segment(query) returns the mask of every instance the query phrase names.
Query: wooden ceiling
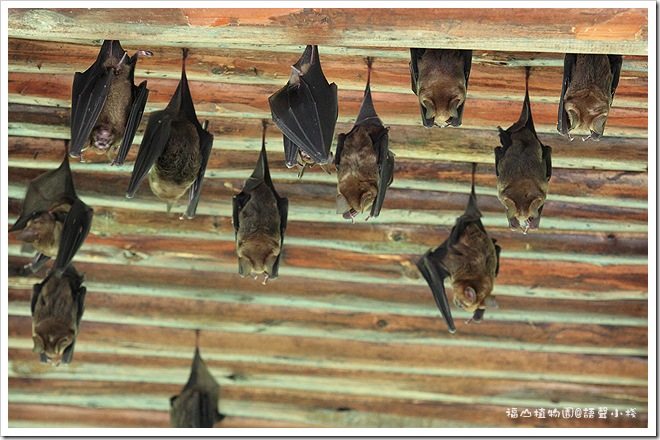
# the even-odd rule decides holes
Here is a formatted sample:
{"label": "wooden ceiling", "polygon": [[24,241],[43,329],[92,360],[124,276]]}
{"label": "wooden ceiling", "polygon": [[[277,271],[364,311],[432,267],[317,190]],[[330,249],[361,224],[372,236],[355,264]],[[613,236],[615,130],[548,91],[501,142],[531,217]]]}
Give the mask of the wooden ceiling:
{"label": "wooden ceiling", "polygon": [[[8,330],[8,427],[167,427],[170,396],[179,392],[187,380],[197,328],[201,329],[201,354],[221,387],[220,411],[228,417],[215,427],[646,427],[649,420],[648,383],[648,17],[646,9],[295,9],[9,9],[7,127],[8,225],[16,221],[28,181],[61,163],[69,131],[70,89],[74,72],[85,70],[95,59],[102,39],[118,39],[129,53],[145,48],[155,55],[138,61],[136,80],[147,79],[151,91],[145,114],[165,107],[180,78],[180,47],[191,48],[186,68],[198,115],[208,121],[215,140],[196,218],[187,222],[165,212],[166,206],[143,184],[133,200],[124,198],[137,148],[135,144],[123,168],[110,167],[103,156],[88,155],[89,164],[70,159],[78,195],[95,210],[92,230],[73,263],[85,276],[88,295],[73,362],[67,368],[42,365],[31,351],[30,287],[45,275],[24,277],[19,269],[30,260],[13,233],[8,238],[8,303],[3,314]],[[372,89],[376,111],[390,130],[390,147],[396,155],[395,178],[379,218],[350,224],[335,213],[336,177],[313,168],[300,180],[284,165],[280,131],[272,125],[266,134],[270,165],[278,193],[289,198],[289,217],[279,278],[265,285],[238,276],[230,198],[240,190],[258,158],[262,118],[271,118],[267,98],[285,83],[305,44],[318,44],[325,76],[339,87],[339,118],[335,135],[349,131],[359,108],[366,79],[365,55],[375,56]],[[413,264],[422,253],[443,241],[468,201],[470,162],[477,162],[477,196],[489,234],[502,246],[501,265],[495,288],[500,308],[487,313],[483,323],[466,325],[467,313],[455,309],[458,333],[448,334],[428,288]],[[497,126],[507,127],[518,118],[524,94],[525,66],[531,66],[530,93],[535,124],[541,140],[553,148],[553,173],[541,228],[526,235],[509,231],[503,208],[496,196],[493,147],[499,145]],[[624,54],[623,69],[604,137],[599,143],[563,139],[555,130],[564,52]],[[416,97],[411,91],[408,62],[410,46],[474,49],[474,57],[462,127],[424,129]],[[609,412],[635,409],[636,417],[578,418],[508,418],[505,409],[608,408]],[[134,142],[141,141],[146,116]]]}

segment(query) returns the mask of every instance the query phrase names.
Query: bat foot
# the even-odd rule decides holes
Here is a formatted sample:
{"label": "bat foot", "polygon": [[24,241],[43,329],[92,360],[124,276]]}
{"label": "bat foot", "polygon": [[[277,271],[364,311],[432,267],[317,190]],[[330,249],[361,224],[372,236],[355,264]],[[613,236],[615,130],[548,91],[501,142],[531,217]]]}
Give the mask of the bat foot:
{"label": "bat foot", "polygon": [[268,274],[266,274],[262,283],[262,285],[266,285],[268,280],[269,280],[269,278]]}
{"label": "bat foot", "polygon": [[149,57],[153,56],[153,53],[150,51],[142,50],[138,50],[136,53],[136,55],[141,55]]}

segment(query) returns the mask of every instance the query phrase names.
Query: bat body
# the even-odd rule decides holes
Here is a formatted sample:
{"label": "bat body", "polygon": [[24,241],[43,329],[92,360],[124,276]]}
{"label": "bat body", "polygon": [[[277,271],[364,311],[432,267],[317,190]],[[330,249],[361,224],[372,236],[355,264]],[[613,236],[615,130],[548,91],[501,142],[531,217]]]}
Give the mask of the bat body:
{"label": "bat body", "polygon": [[[530,229],[538,229],[542,211],[547,196],[548,186],[552,171],[551,156],[551,148],[541,143],[537,136],[534,128],[527,85],[526,92],[520,119],[505,131],[499,127],[501,147],[495,148],[495,163],[497,179],[498,197],[505,207],[509,226],[511,230],[521,229],[525,234]],[[528,67],[526,84],[530,74]]]}
{"label": "bat body", "polygon": [[54,365],[58,365],[62,362],[66,364],[70,363],[73,355],[74,345],[78,332],[80,322],[84,309],[84,301],[87,289],[82,285],[83,277],[79,275],[73,266],[68,266],[60,278],[54,275],[51,271],[42,283],[34,285],[31,303],[32,323],[32,335],[34,346],[33,351],[40,354],[41,362],[48,362]]}
{"label": "bat body", "polygon": [[19,218],[8,232],[21,231],[18,237],[38,251],[30,266],[34,272],[38,271],[49,258],[56,257],[54,268],[56,275],[60,276],[68,265],[88,234],[93,216],[93,210],[85,204],[77,197],[73,184],[68,158],[65,157],[62,163],[57,169],[49,171],[32,180],[28,187]]}
{"label": "bat body", "polygon": [[360,110],[353,129],[347,134],[339,134],[334,164],[337,170],[338,185],[337,204],[337,212],[347,218],[353,219],[356,215],[370,209],[368,217],[377,217],[381,209],[387,188],[393,182],[394,162],[394,154],[388,150],[388,129],[383,126],[374,109],[370,88],[370,76],[372,59],[368,58],[367,62],[369,71],[367,84]]}
{"label": "bat body", "polygon": [[317,46],[308,45],[302,56],[293,67],[288,84],[268,98],[273,122],[283,133],[286,166],[290,168],[295,166],[299,167],[299,178],[303,175],[305,168],[318,164],[323,167],[332,161],[331,145],[338,113],[337,87],[334,83],[329,84],[322,71]]}
{"label": "bat body", "polygon": [[499,269],[500,248],[494,239],[490,239],[480,219],[481,213],[477,205],[474,187],[474,175],[477,164],[473,164],[472,190],[465,213],[459,217],[448,238],[437,248],[429,251],[416,262],[417,266],[431,288],[436,303],[451,333],[456,331],[444,286],[444,278],[450,278],[454,295],[453,299],[454,305],[474,313],[472,320],[480,322],[486,308],[496,308],[497,304],[492,293],[494,282]]}
{"label": "bat body", "polygon": [[70,156],[81,157],[84,150],[91,148],[100,154],[107,154],[110,160],[117,151],[117,155],[111,163],[115,165],[123,164],[139,125],[149,93],[144,80],[138,87],[134,83],[134,72],[139,54],[152,55],[148,52],[140,51],[130,58],[117,40],[105,40],[96,61],[84,73],[76,72],[72,88],[71,128]]}
{"label": "bat body", "polygon": [[143,180],[148,175],[151,189],[154,194],[166,201],[168,213],[184,194],[189,193],[187,208],[185,214],[186,218],[193,218],[200,198],[204,175],[213,144],[213,137],[206,129],[206,123],[203,127],[197,119],[185,72],[185,60],[187,56],[187,49],[183,50],[182,76],[178,86],[168,105],[164,110],[155,112],[150,115],[142,142],[135,163],[126,196],[132,198]]}
{"label": "bat body", "polygon": [[[411,48],[411,57],[410,66],[412,90],[418,97],[419,101],[423,125],[428,128],[435,126],[460,126],[466,97],[472,57],[472,50],[434,49]],[[441,124],[436,123],[436,118]]]}
{"label": "bat body", "polygon": [[189,378],[181,393],[170,398],[170,426],[177,428],[211,428],[216,423],[226,417],[218,412],[218,403],[220,387],[208,370],[200,355],[199,348],[197,344]]}
{"label": "bat body", "polygon": [[264,121],[262,140],[262,149],[256,166],[250,178],[246,182],[241,192],[233,197],[233,218],[239,267],[239,274],[243,277],[251,275],[256,279],[258,275],[265,274],[264,284],[269,280],[277,277],[287,219],[288,207],[288,199],[279,197],[273,185],[269,171],[265,146],[265,135],[266,125]]}
{"label": "bat body", "polygon": [[572,140],[569,132],[575,129],[589,130],[590,135],[582,140],[592,139],[598,141],[602,137],[605,125],[618,83],[622,64],[622,55],[574,54],[567,54],[565,57],[562,89],[558,114],[558,123],[557,128],[560,133],[567,136]]}

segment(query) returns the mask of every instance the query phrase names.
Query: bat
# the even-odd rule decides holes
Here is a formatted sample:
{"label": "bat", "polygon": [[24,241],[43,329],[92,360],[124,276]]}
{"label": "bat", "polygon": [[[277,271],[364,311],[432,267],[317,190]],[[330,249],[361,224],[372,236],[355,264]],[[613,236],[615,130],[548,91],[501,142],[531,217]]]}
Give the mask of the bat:
{"label": "bat", "polygon": [[189,195],[187,207],[184,215],[191,220],[195,215],[201,192],[205,172],[212,148],[213,136],[207,130],[208,120],[201,126],[197,118],[186,75],[185,63],[189,49],[183,49],[182,74],[176,91],[165,109],[151,114],[138,153],[131,176],[126,196],[131,199],[148,173],[151,192],[167,202],[167,213],[187,191]]}
{"label": "bat", "polygon": [[176,428],[212,428],[214,424],[224,419],[225,415],[218,413],[218,403],[220,387],[201,358],[199,350],[199,330],[196,330],[196,347],[189,378],[181,393],[170,398],[170,426]]}
{"label": "bat", "polygon": [[286,85],[268,98],[273,122],[282,131],[286,164],[288,168],[298,167],[300,179],[306,168],[318,164],[327,172],[326,165],[332,162],[332,154],[330,150],[338,114],[337,86],[333,83],[329,84],[322,71],[317,45],[308,45],[299,60],[293,65],[291,75]]}
{"label": "bat", "polygon": [[344,218],[353,220],[356,215],[370,209],[367,219],[371,217],[378,217],[382,206],[387,188],[393,181],[395,155],[388,150],[388,129],[384,127],[376,113],[373,104],[370,87],[370,78],[373,59],[367,58],[368,73],[367,84],[361,106],[353,128],[348,134],[339,134],[334,164],[337,170],[338,186],[338,192],[336,200],[338,214],[343,214]]}
{"label": "bat", "polygon": [[288,199],[280,197],[274,187],[270,176],[265,145],[266,122],[264,119],[262,135],[262,149],[256,166],[251,176],[246,182],[241,192],[233,197],[233,222],[239,267],[238,271],[241,278],[250,275],[256,280],[259,274],[265,274],[264,284],[270,279],[277,278],[279,264],[287,221],[288,205]]}
{"label": "bat", "polygon": [[497,303],[492,293],[494,282],[499,270],[500,247],[494,239],[490,239],[480,219],[482,215],[477,204],[474,182],[475,180],[476,164],[472,165],[472,187],[466,211],[458,218],[447,239],[436,249],[427,251],[416,263],[418,269],[430,286],[436,303],[451,334],[456,331],[444,285],[445,278],[450,277],[454,294],[453,299],[454,305],[474,313],[470,321],[481,322],[486,308],[497,308]]}
{"label": "bat", "polygon": [[19,217],[8,232],[21,231],[17,238],[32,246],[37,252],[29,266],[33,272],[37,272],[51,257],[55,257],[54,271],[57,276],[61,276],[84,241],[89,232],[93,216],[93,209],[89,207],[77,197],[74,186],[68,159],[65,154],[62,164],[56,169],[45,172],[30,182],[22,205]]}
{"label": "bat", "polygon": [[526,92],[520,119],[505,131],[498,126],[501,146],[495,148],[495,164],[497,179],[498,197],[505,208],[510,230],[521,229],[525,235],[529,229],[538,229],[544,204],[547,196],[548,186],[552,171],[551,156],[551,147],[542,144],[535,133],[528,92],[529,66],[526,70]]}
{"label": "bat", "polygon": [[609,112],[619,80],[623,57],[619,55],[573,54],[566,54],[564,61],[563,81],[558,112],[558,119],[557,130],[571,140],[570,131],[577,129],[588,129],[590,133],[583,141],[590,139],[597,141],[602,137]]}
{"label": "bat", "polygon": [[84,308],[86,289],[82,284],[83,278],[71,264],[64,271],[60,277],[54,275],[54,271],[50,272],[42,282],[33,286],[33,293],[31,301],[33,351],[39,354],[41,362],[56,366],[61,363],[68,364],[72,361],[75,342]]}
{"label": "bat", "polygon": [[134,80],[134,72],[139,55],[152,56],[151,52],[142,50],[129,57],[118,40],[105,40],[96,60],[84,73],[76,72],[73,79],[69,153],[72,157],[79,157],[83,162],[82,151],[92,148],[99,154],[107,153],[110,160],[117,151],[116,157],[111,161],[111,165],[122,165],[131,146],[145,107],[149,93],[146,80],[135,87]]}
{"label": "bat", "polygon": [[[451,126],[457,127],[461,125],[471,67],[472,55],[472,50],[433,49],[410,48],[411,56],[410,67],[412,90],[419,98],[423,127],[430,128],[434,126],[444,127]],[[438,124],[435,119],[441,120],[443,125]]]}

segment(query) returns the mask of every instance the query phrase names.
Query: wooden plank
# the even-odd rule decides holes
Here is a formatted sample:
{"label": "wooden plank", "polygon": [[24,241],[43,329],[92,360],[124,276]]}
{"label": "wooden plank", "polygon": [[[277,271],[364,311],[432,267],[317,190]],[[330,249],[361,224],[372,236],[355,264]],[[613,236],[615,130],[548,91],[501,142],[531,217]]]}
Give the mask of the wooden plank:
{"label": "wooden plank", "polygon": [[[562,54],[538,54],[532,57],[526,54],[474,51],[468,96],[469,100],[481,98],[518,101],[522,99],[521,81],[524,77],[523,65],[535,66],[530,83],[530,97],[533,102],[558,102],[561,89],[563,64]],[[265,85],[281,87],[289,74],[289,66],[295,62],[299,53],[280,53],[261,50],[253,47],[248,50],[232,50],[224,48],[210,48],[196,49],[188,55],[187,76],[192,85],[196,82]],[[57,74],[69,79],[68,89],[74,72],[86,70],[97,56],[98,47],[27,40],[9,39],[9,72],[23,74],[12,78],[30,78],[30,74],[37,74],[46,78],[54,78]],[[372,91],[404,94],[412,96],[408,63],[403,57],[410,58],[407,50],[391,51],[383,57],[377,57],[372,74]],[[321,52],[324,71],[327,77],[338,85],[340,90],[352,90],[363,93],[365,80],[365,68],[363,56],[326,54],[323,46]],[[645,58],[626,56],[613,107],[647,107],[648,83],[647,73],[639,71]],[[136,73],[137,81],[165,78],[177,81],[180,77],[180,50],[176,48],[157,48],[151,58],[141,58]],[[49,92],[41,88],[37,88],[43,96],[49,96]],[[134,49],[125,47],[131,54]],[[397,58],[389,57],[396,54]]]}
{"label": "wooden plank", "polygon": [[[192,81],[190,85],[197,113],[200,118],[221,115],[254,118],[270,118],[270,109],[267,98],[281,88],[283,84],[272,85],[215,83],[212,87],[199,87]],[[70,107],[71,75],[62,75],[18,73],[9,73],[8,102],[48,105],[58,104],[63,107]],[[466,101],[463,119],[463,128],[489,128],[494,129],[498,126],[508,126],[519,118],[524,96],[524,72],[521,68],[518,74],[520,84],[514,83],[509,92],[514,97],[505,101],[496,96],[489,96]],[[402,93],[382,92],[373,90],[372,97],[380,118],[387,124],[421,126],[418,100],[411,91],[404,100]],[[647,137],[648,112],[646,108],[613,107],[608,116],[606,135],[611,136],[632,135],[636,137]],[[539,101],[532,105],[535,124],[539,132],[556,134],[558,96],[561,91],[561,78],[559,74],[556,83],[556,97],[551,102]],[[178,79],[164,79],[154,78],[149,80],[150,93],[146,113],[161,110],[167,105],[178,84]],[[339,104],[339,121],[352,123],[359,110],[364,90],[345,90],[340,88],[338,94]],[[646,100],[646,94],[640,94],[640,100]],[[498,85],[489,84],[489,91]]]}
{"label": "wooden plank", "polygon": [[[407,332],[420,338],[432,338],[441,329],[440,314],[425,301],[423,305],[368,300],[358,295],[351,297],[335,295],[325,298],[314,296],[307,298],[277,294],[252,295],[248,292],[166,291],[161,295],[137,294],[121,287],[86,285],[89,291],[95,294],[86,301],[86,309],[138,318],[143,314],[154,320],[155,326],[161,318],[169,321],[194,322],[196,318],[205,323],[213,321],[212,316],[219,322],[223,321],[244,324],[276,323],[280,325],[303,326],[319,329],[351,329],[356,330],[400,333]],[[542,343],[551,344],[556,341],[558,346],[571,345],[585,352],[592,352],[597,347],[612,353],[624,346],[638,353],[645,353],[648,342],[647,318],[627,317],[617,312],[609,316],[599,316],[588,310],[581,310],[578,305],[572,314],[539,309],[534,313],[509,310],[487,314],[488,318],[484,325],[465,325],[465,332],[454,338],[457,344],[503,344],[503,335],[514,344],[528,345]],[[30,301],[32,289],[22,291],[10,289],[10,309],[17,310]],[[562,335],[558,339],[548,335]],[[122,291],[118,295],[108,292]]]}
{"label": "wooden plank", "polygon": [[[87,44],[98,39],[98,35],[111,35],[129,45],[149,41],[166,45],[184,45],[195,47],[210,45],[253,44],[268,34],[269,40],[285,44],[298,43],[300,33],[304,33],[309,43],[350,47],[361,46],[415,47],[421,41],[433,42],[436,47],[490,50],[524,50],[531,47],[533,51],[550,52],[616,53],[647,55],[648,26],[646,9],[539,9],[531,8],[467,9],[302,9],[295,11],[267,10],[259,24],[243,23],[235,10],[211,9],[162,10],[126,9],[97,9],[86,10],[9,9],[8,34],[12,38],[39,39]],[[253,17],[253,10],[244,10],[241,16]],[[570,25],[563,19],[567,16],[571,17]],[[241,24],[240,32],[236,32],[236,24]],[[361,23],[370,23],[366,30]]]}
{"label": "wooden plank", "polygon": [[[648,200],[648,173],[590,169],[578,170],[557,167],[553,170],[550,199],[560,201],[576,200],[563,196],[584,197],[586,202],[605,204],[627,201],[633,206],[633,199]],[[470,181],[470,165],[453,162],[397,158],[395,165],[395,179],[391,188],[446,191],[469,193]],[[53,169],[60,163],[66,147],[64,141],[42,138],[10,137],[8,148],[8,168]],[[207,168],[207,179],[228,178],[239,180],[250,173],[255,164],[254,153],[238,150],[213,150]],[[84,171],[99,173],[130,173],[138,149],[137,145],[128,155],[126,167],[108,167],[105,155],[86,154],[84,164],[77,161],[69,161],[73,172]],[[279,138],[268,136],[267,144],[271,147],[269,154],[269,168],[277,180],[295,180],[294,173],[285,167],[283,150],[277,148]],[[479,165],[475,179],[479,195],[496,195],[496,177],[493,163]],[[297,186],[309,183],[336,183],[336,177],[312,168]],[[638,201],[636,206],[642,206]]]}

